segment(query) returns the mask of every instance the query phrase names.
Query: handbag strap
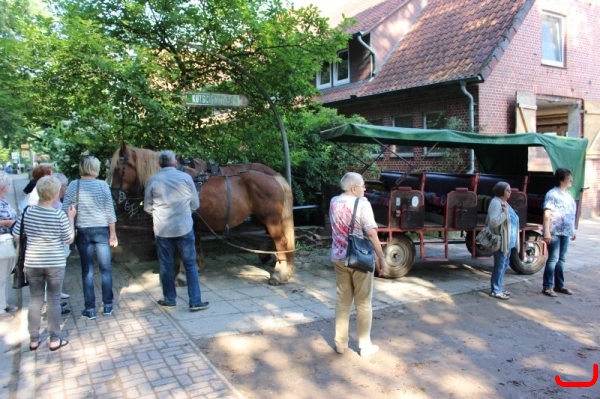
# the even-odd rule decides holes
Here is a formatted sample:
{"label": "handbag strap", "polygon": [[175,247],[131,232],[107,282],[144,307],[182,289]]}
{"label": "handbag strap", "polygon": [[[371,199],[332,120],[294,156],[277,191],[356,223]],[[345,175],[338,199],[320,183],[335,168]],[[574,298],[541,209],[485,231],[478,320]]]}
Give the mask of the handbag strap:
{"label": "handbag strap", "polygon": [[[77,182],[76,201],[75,200],[76,208],[78,210],[79,203],[79,199],[80,185],[81,179],[78,179]],[[76,229],[77,214],[76,213],[74,220],[73,227]]]}
{"label": "handbag strap", "polygon": [[360,199],[358,196],[355,201],[353,213],[350,225],[349,232],[348,236],[350,237],[352,235],[354,228],[355,217],[356,215],[358,203]]}
{"label": "handbag strap", "polygon": [[21,219],[21,223],[20,227],[19,236],[20,242],[22,242],[24,231],[24,224],[26,212],[27,210],[30,206],[29,205],[25,207],[22,213]]}

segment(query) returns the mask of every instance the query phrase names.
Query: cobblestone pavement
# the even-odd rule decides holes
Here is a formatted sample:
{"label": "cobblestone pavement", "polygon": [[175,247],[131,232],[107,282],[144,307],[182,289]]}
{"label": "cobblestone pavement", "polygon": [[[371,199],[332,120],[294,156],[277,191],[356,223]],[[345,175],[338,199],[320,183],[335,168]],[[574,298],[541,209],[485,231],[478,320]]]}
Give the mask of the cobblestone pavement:
{"label": "cobblestone pavement", "polygon": [[[199,338],[229,335],[334,318],[335,278],[325,250],[309,261],[298,255],[297,272],[288,285],[273,287],[266,284],[268,273],[265,269],[255,266],[258,262],[250,255],[228,254],[228,258],[219,257],[207,252],[207,269],[201,272],[203,299],[212,302],[208,310],[192,313],[187,310],[187,290],[178,287],[178,306],[174,309],[163,309],[155,303],[162,296],[155,262],[113,265],[115,315],[99,315],[95,321],[82,318],[83,300],[79,262],[75,254],[69,258],[64,287],[71,296],[68,301],[71,314],[63,316],[62,331],[69,344],[54,353],[48,350],[47,332],[42,336],[43,342],[37,351],[29,351],[27,325],[28,289],[11,291],[10,302],[20,307],[13,320],[0,320],[0,349],[3,354],[0,370],[0,397],[7,398],[189,398],[237,398],[242,396],[211,363],[194,342]],[[461,293],[488,289],[491,269],[491,260],[471,260],[463,245],[460,250],[452,249],[453,262],[437,263],[419,261],[409,276],[399,280],[377,279],[375,284],[374,309],[382,309],[388,306],[449,296]],[[569,269],[590,266],[590,249],[600,245],[597,233],[600,221],[582,221],[577,240],[570,246]],[[522,276],[508,270],[504,283],[536,279],[541,283],[541,274]],[[96,272],[96,294],[98,310],[101,304],[99,277]]]}

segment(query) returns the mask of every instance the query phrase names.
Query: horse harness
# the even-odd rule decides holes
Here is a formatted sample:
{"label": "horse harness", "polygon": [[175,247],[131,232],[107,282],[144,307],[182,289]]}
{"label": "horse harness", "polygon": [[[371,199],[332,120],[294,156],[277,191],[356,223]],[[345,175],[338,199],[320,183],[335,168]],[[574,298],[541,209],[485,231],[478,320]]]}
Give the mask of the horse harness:
{"label": "horse harness", "polygon": [[[225,177],[227,192],[227,209],[225,230],[223,236],[219,237],[215,231],[206,223],[197,210],[194,213],[211,232],[216,237],[220,239],[228,245],[239,249],[258,254],[265,254],[276,255],[279,253],[295,252],[297,250],[279,251],[271,251],[255,250],[236,245],[223,239],[223,237],[228,237],[229,233],[229,227],[231,211],[231,188],[230,177],[240,175],[249,171],[242,171],[230,176],[223,174],[219,166],[214,164],[208,165],[207,170],[203,171],[199,170],[195,167],[196,163],[192,160],[194,167],[188,166],[191,164],[185,161],[178,165],[177,169],[184,172],[186,167],[195,171],[196,175],[191,177],[195,183],[199,195],[202,187],[210,177]],[[128,155],[119,158],[122,163],[120,174],[120,180],[118,189],[118,205],[127,200],[127,194],[122,187],[125,175],[126,167],[135,168],[129,161]],[[281,262],[278,258],[276,262]]]}
{"label": "horse harness", "polygon": [[[192,160],[187,166],[185,161],[176,168],[181,171],[186,172],[186,168],[194,170],[196,173],[192,178],[196,186],[199,197],[202,186],[212,177],[222,177],[225,179],[227,196],[227,205],[225,227],[223,234],[224,238],[229,236],[231,212],[231,183],[229,177],[231,176],[223,175],[219,166],[215,164],[209,164],[206,171],[198,170],[194,161]],[[206,222],[203,219],[197,210],[194,212],[207,228],[210,228]],[[188,166],[193,163],[194,167]]]}

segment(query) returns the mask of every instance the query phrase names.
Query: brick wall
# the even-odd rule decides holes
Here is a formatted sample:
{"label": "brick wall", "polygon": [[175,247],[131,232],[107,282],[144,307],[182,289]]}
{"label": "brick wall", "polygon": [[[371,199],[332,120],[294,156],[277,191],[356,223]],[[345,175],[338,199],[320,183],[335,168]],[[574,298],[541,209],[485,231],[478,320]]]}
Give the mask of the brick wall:
{"label": "brick wall", "polygon": [[[512,39],[510,44],[486,81],[479,87],[479,122],[482,133],[514,132],[516,123],[516,91],[535,93],[537,97],[574,101],[581,104],[582,100],[600,101],[600,75],[597,70],[600,63],[600,52],[595,50],[600,46],[600,33],[597,28],[600,17],[600,5],[596,2],[569,0],[543,0],[537,1]],[[554,12],[565,16],[566,32],[565,68],[546,66],[541,63],[541,11]],[[582,218],[600,216],[600,183],[598,177],[600,173],[600,159],[587,158],[585,186],[589,188],[582,197]]]}
{"label": "brick wall", "polygon": [[119,240],[119,246],[113,249],[112,254],[114,262],[118,263],[120,262],[143,261],[155,259],[157,258],[152,227],[152,217],[140,208],[135,213],[122,211],[117,212],[117,222],[116,226],[117,236]]}
{"label": "brick wall", "polygon": [[[459,84],[439,88],[416,91],[407,91],[390,95],[384,95],[377,98],[360,99],[337,106],[339,113],[349,116],[353,114],[359,114],[369,120],[383,120],[383,124],[387,126],[393,126],[395,117],[403,115],[412,115],[412,127],[423,128],[424,114],[431,112],[445,111],[445,118],[457,117],[468,126],[468,98],[462,93]],[[453,153],[445,156],[431,156],[431,154],[424,158],[423,148],[415,148],[414,157],[405,157],[406,160],[415,165],[414,172],[422,170],[431,171],[438,171],[459,172],[468,169],[468,151],[464,151],[460,154]],[[376,162],[381,170],[392,169],[404,171],[409,169],[408,163],[388,152]],[[477,103],[476,86],[468,86],[469,91]]]}

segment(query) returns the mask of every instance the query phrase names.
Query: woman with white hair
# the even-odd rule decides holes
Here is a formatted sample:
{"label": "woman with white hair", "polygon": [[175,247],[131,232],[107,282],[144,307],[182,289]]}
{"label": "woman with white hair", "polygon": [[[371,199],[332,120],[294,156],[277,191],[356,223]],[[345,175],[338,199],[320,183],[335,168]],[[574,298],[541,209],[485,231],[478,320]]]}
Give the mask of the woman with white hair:
{"label": "woman with white hair", "polygon": [[364,197],[365,187],[364,181],[361,175],[350,171],[340,180],[341,195],[331,198],[329,214],[332,228],[332,244],[331,259],[334,265],[336,275],[337,297],[335,315],[335,344],[337,353],[342,354],[348,346],[349,337],[348,332],[351,306],[354,300],[356,309],[357,321],[358,344],[361,356],[366,357],[376,353],[380,348],[376,345],[372,344],[370,335],[372,322],[372,298],[374,277],[372,272],[362,272],[345,266],[348,244],[350,225],[356,200],[358,199],[353,235],[361,237],[366,236],[372,243],[377,256],[376,263],[380,275],[385,275],[386,262],[376,230],[377,226],[371,205]]}
{"label": "woman with white hair", "polygon": [[13,286],[8,281],[15,263],[16,257],[16,253],[11,232],[11,228],[17,218],[17,214],[8,202],[4,199],[12,185],[12,180],[6,172],[0,172],[0,320],[12,319],[13,315],[7,312],[16,311],[16,307],[8,305],[7,301],[9,289]]}

